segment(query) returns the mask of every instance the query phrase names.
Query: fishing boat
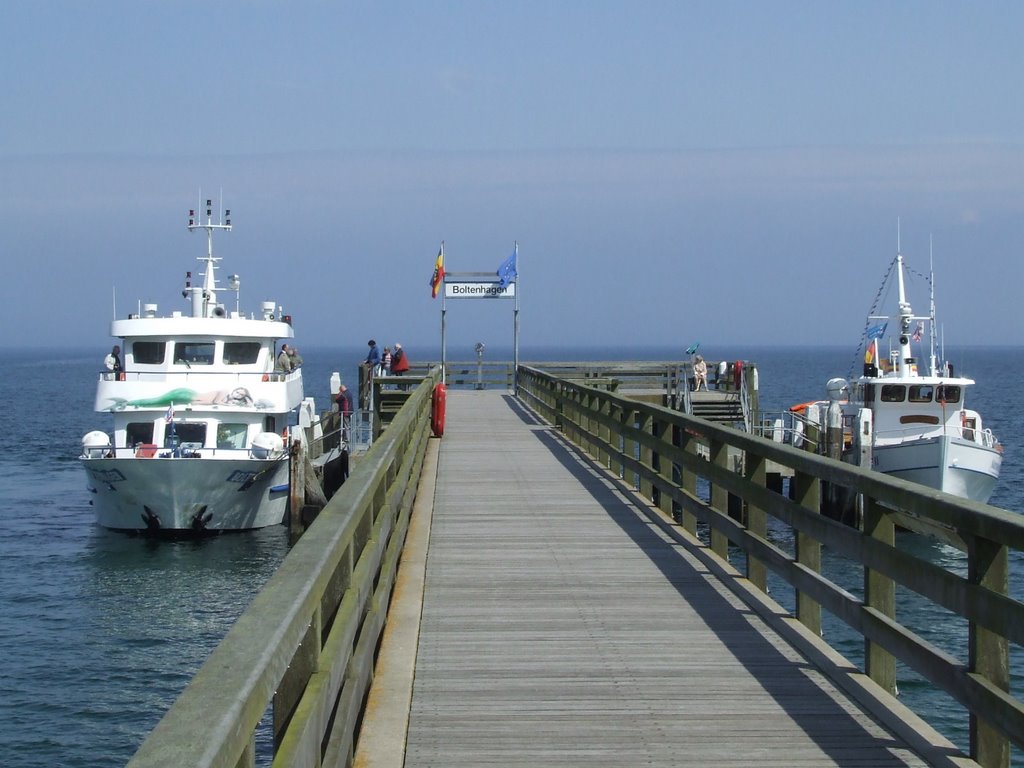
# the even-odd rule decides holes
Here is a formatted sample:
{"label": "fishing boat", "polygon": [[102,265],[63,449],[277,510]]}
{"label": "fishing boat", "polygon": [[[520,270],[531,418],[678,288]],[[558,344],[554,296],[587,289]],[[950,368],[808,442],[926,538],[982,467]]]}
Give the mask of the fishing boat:
{"label": "fishing boat", "polygon": [[[124,352],[124,362],[99,374],[94,410],[113,417],[113,432],[92,431],[83,436],[81,456],[98,525],[113,530],[164,534],[213,533],[254,529],[281,523],[287,510],[289,465],[286,435],[303,398],[302,368],[278,364],[277,343],[294,337],[291,319],[272,301],[263,302],[258,315],[245,317],[238,309],[239,275],[229,275],[226,290],[219,287],[216,275],[220,258],[213,255],[213,233],[231,231],[230,211],[224,211],[215,224],[209,199],[205,219],[190,210],[188,231],[205,230],[208,245],[195,282],[187,271],[183,293],[189,309],[159,317],[156,304],[141,304],[139,312],[112,321],[111,334]],[[219,299],[223,291],[235,293],[234,310]]]}
{"label": "fishing boat", "polygon": [[[988,502],[999,476],[1002,462],[1002,446],[977,411],[967,408],[966,393],[975,380],[954,374],[953,364],[939,361],[935,328],[934,276],[930,273],[930,315],[916,316],[907,298],[904,258],[898,249],[885,281],[895,275],[898,288],[898,308],[895,316],[869,314],[865,336],[863,374],[853,382],[838,377],[827,382],[829,400],[795,406],[793,410],[801,412],[827,433],[829,406],[842,420],[842,446],[836,448],[844,460],[868,466],[883,473],[975,501]],[[880,356],[880,342],[888,338],[890,349],[885,357]],[[927,367],[923,372],[919,352],[927,352]],[[886,336],[892,322],[894,336]]]}

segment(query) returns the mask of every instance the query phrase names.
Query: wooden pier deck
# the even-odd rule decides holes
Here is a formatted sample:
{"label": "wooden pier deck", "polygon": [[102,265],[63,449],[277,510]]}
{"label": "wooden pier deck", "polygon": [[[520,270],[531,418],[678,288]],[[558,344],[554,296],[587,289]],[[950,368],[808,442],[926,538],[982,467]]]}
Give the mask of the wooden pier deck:
{"label": "wooden pier deck", "polygon": [[437,451],[435,487],[414,518],[356,756],[358,766],[707,766],[883,766],[969,764],[950,744],[754,591],[744,592],[743,579],[572,448],[509,395],[492,391],[449,391],[446,435],[431,445]]}

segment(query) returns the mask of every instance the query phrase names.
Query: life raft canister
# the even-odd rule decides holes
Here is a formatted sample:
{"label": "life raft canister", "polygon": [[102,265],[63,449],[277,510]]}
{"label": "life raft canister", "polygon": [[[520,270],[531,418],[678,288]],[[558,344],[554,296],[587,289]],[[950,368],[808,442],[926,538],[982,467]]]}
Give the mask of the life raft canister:
{"label": "life raft canister", "polygon": [[432,434],[436,437],[442,437],[444,432],[446,404],[446,386],[442,383],[437,383],[433,389],[432,398],[431,423]]}

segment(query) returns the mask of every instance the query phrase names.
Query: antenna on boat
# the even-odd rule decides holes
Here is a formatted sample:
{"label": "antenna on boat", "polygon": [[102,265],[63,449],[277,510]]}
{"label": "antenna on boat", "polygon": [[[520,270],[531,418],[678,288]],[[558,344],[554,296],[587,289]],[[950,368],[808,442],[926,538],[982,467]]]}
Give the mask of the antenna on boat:
{"label": "antenna on boat", "polygon": [[933,236],[930,232],[929,239],[929,275],[930,297],[929,319],[930,351],[930,372],[932,376],[938,375],[936,350],[936,326],[935,289],[934,277],[933,254]]}
{"label": "antenna on boat", "polygon": [[213,255],[213,231],[218,230],[232,231],[230,210],[221,208],[220,223],[214,223],[212,215],[212,199],[206,199],[205,224],[201,215],[203,210],[200,208],[198,217],[195,209],[190,209],[188,230],[204,229],[207,233],[208,247],[206,256],[197,257],[198,260],[206,262],[202,285],[192,285],[189,279],[182,294],[191,299],[192,317],[210,317],[217,316],[218,310],[223,316],[223,308],[218,305],[216,299],[217,288],[215,274],[216,262],[221,260]]}

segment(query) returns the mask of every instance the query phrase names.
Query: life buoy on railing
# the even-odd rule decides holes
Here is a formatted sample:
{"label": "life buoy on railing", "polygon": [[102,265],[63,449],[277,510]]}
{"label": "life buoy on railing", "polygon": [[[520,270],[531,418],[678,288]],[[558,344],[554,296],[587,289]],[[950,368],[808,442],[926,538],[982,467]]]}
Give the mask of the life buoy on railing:
{"label": "life buoy on railing", "polygon": [[432,432],[435,437],[442,437],[444,432],[446,405],[446,388],[444,384],[439,382],[435,385],[432,395],[431,422],[431,428]]}
{"label": "life buoy on railing", "polygon": [[809,406],[813,405],[818,401],[810,401],[803,403],[792,406],[789,410],[794,413],[802,413],[806,411]]}

